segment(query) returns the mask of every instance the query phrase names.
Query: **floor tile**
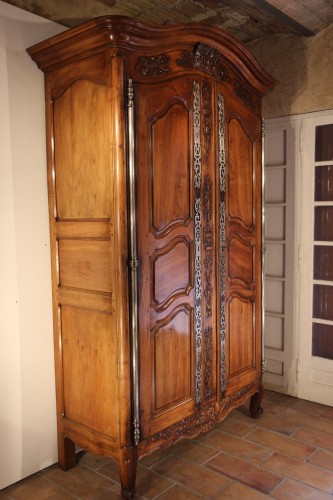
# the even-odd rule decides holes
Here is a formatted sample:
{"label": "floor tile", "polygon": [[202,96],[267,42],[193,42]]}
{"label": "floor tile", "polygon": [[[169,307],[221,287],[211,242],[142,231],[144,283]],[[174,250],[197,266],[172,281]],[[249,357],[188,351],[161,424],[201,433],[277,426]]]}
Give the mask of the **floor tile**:
{"label": "floor tile", "polygon": [[139,463],[146,466],[147,467],[151,467],[172,454],[173,454],[173,447],[169,447],[171,448],[157,450],[152,453],[149,455],[147,455],[139,460]]}
{"label": "floor tile", "polygon": [[[228,499],[253,500],[266,498],[323,500],[333,497],[333,408],[328,407],[266,390],[263,402],[264,414],[258,419],[249,418],[248,402],[235,409],[221,422],[216,425],[215,430],[202,434],[191,440],[183,440],[168,449],[159,450],[139,460],[135,500],[159,499],[163,500]],[[79,465],[66,473],[54,465],[1,491],[0,500],[121,500],[121,495],[117,463],[106,457],[99,457],[88,452],[80,454]]]}
{"label": "floor tile", "polygon": [[278,416],[274,415],[264,414],[258,419],[257,423],[258,427],[263,427],[267,429],[284,435],[289,436],[295,432],[301,425],[294,416],[291,417],[284,412]]}
{"label": "floor tile", "polygon": [[286,407],[284,403],[273,401],[263,401],[262,406],[263,410],[265,414],[276,415],[280,415],[284,412]]}
{"label": "floor tile", "polygon": [[278,451],[289,456],[296,458],[300,460],[305,460],[313,454],[316,450],[316,448],[310,445],[296,441],[295,439],[276,433],[270,431],[265,429],[257,429],[245,437],[247,440],[252,441],[268,448],[271,450]]}
{"label": "floor tile", "polygon": [[47,479],[41,475],[37,474],[24,481],[19,482],[8,489],[7,493],[10,498],[17,500],[54,500],[69,500],[75,498],[70,492],[66,492],[63,488]]}
{"label": "floor tile", "polygon": [[207,496],[211,496],[215,494],[225,485],[230,481],[227,477],[207,469],[204,467],[184,459],[178,458],[168,458],[163,462],[154,467],[155,471],[168,477],[195,491]]}
{"label": "floor tile", "polygon": [[88,468],[93,470],[97,470],[104,466],[104,465],[108,464],[113,461],[108,457],[98,456],[96,456],[90,453],[86,452],[82,456],[79,460],[80,465],[83,465]]}
{"label": "floor tile", "polygon": [[[256,426],[261,427],[267,428],[270,430],[289,436],[299,428],[301,424],[298,423],[294,415],[290,417],[282,415],[278,416],[263,413],[260,418],[256,419]],[[236,413],[235,418],[239,419],[246,422],[247,417],[243,414]]]}
{"label": "floor tile", "polygon": [[168,479],[157,474],[151,470],[143,466],[139,466],[137,471],[136,488],[136,492],[139,496],[143,496],[148,499],[154,498],[156,496],[172,486],[174,483]]}
{"label": "floor tile", "polygon": [[219,429],[239,437],[243,437],[250,432],[255,429],[255,426],[250,423],[249,424],[250,420],[248,418],[249,422],[243,422],[239,420],[235,419],[237,418],[228,417],[226,420],[218,424],[217,427]]}
{"label": "floor tile", "polygon": [[300,399],[296,398],[290,398],[290,402],[288,406],[290,408],[299,412],[317,416],[322,416],[327,409],[328,407],[324,405],[317,403]]}
{"label": "floor tile", "polygon": [[239,458],[246,460],[252,463],[257,464],[270,454],[270,450],[264,448],[246,441],[238,437],[227,434],[219,430],[212,431],[212,432],[202,440],[202,443],[206,444],[226,453],[236,456]]}
{"label": "floor tile", "polygon": [[200,443],[194,441],[190,441],[186,440],[175,446],[172,450],[176,456],[180,456],[189,460],[196,463],[201,464],[205,462],[210,459],[218,453],[218,450],[208,447]]}
{"label": "floor tile", "polygon": [[58,467],[49,469],[44,473],[45,477],[60,485],[73,494],[83,499],[90,499],[100,493],[110,488],[114,484],[111,480],[94,473],[88,469],[78,464],[76,467],[66,472],[62,471]]}
{"label": "floor tile", "polygon": [[291,406],[295,398],[288,396],[268,391],[265,391],[264,397],[262,402],[262,406],[265,414],[279,415],[285,411],[286,407],[290,407]]}
{"label": "floor tile", "polygon": [[330,433],[333,434],[333,418],[331,417],[327,418],[323,417],[319,417],[321,418],[318,418],[316,423],[313,427]]}
{"label": "floor tile", "polygon": [[286,418],[293,422],[297,423],[299,427],[303,426],[307,426],[316,429],[325,430],[325,431],[333,433],[333,420],[319,416],[314,415],[293,409],[292,407],[288,407],[283,414],[285,418]]}
{"label": "floor tile", "polygon": [[[104,491],[93,497],[93,500],[122,500],[121,490],[119,485],[116,490],[112,488]],[[139,499],[139,495],[133,498]]]}
{"label": "floor tile", "polygon": [[233,482],[225,488],[213,499],[216,500],[221,500],[219,499],[228,500],[262,500],[272,498],[262,493],[242,484],[238,482]]}
{"label": "floor tile", "polygon": [[326,407],[326,410],[323,412],[322,417],[330,419],[333,419],[333,407]]}
{"label": "floor tile", "polygon": [[119,475],[118,466],[116,462],[112,460],[107,464],[103,466],[98,470],[99,474],[100,474],[106,477],[106,478],[118,483],[120,482],[119,477]]}
{"label": "floor tile", "polygon": [[262,469],[259,467],[234,457],[222,453],[214,458],[206,464],[206,466],[225,475],[261,492],[267,494],[282,481],[282,477]]}
{"label": "floor tile", "polygon": [[282,500],[332,500],[332,496],[319,490],[298,482],[287,479],[272,493],[272,497]]}
{"label": "floor tile", "polygon": [[309,464],[310,463],[329,470],[333,471],[333,453],[332,451],[324,450],[317,450],[308,460]]}
{"label": "floor tile", "polygon": [[315,466],[286,456],[276,452],[275,452],[261,463],[261,467],[265,468],[271,471],[288,477],[304,483],[308,485],[326,492],[331,493],[333,492],[333,472],[321,469]]}
{"label": "floor tile", "polygon": [[176,485],[171,488],[157,497],[158,500],[194,500],[206,498],[201,495],[179,485]]}
{"label": "floor tile", "polygon": [[297,439],[304,442],[310,443],[316,446],[328,449],[333,450],[333,434],[320,430],[308,427],[302,427],[293,434],[293,438]]}

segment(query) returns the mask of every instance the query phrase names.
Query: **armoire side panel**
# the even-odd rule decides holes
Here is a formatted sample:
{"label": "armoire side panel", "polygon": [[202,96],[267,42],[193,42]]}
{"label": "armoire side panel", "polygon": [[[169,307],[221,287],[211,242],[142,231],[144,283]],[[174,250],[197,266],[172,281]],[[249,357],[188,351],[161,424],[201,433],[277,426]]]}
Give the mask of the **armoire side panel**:
{"label": "armoire side panel", "polygon": [[[106,86],[87,80],[78,80],[73,83],[54,99],[53,107],[54,127],[54,133],[55,189],[57,214],[60,219],[105,218],[110,217],[111,195],[110,148],[110,126],[111,108],[107,106],[108,98],[108,90]],[[94,133],[100,129],[106,132],[102,134]]]}
{"label": "armoire side panel", "polygon": [[111,265],[112,258],[110,244],[110,240],[102,241],[94,239],[59,239],[58,246],[59,268],[59,285],[69,287],[89,290],[93,290],[97,292],[112,292],[112,280],[109,272]]}
{"label": "armoire side panel", "polygon": [[[99,57],[95,66],[83,61],[81,78],[73,77],[72,70],[68,70],[68,82],[62,71],[53,74],[49,79],[52,99],[49,112],[52,125],[50,142],[55,145],[49,166],[49,180],[50,204],[54,210],[50,210],[53,240],[53,271],[56,276],[54,295],[54,309],[58,319],[55,336],[56,356],[60,360],[57,364],[59,419],[59,424],[65,436],[73,428],[79,435],[78,443],[82,448],[102,435],[107,443],[117,439],[119,409],[117,333],[115,324],[114,245],[114,210],[112,174],[112,131],[111,118],[113,109],[105,74],[103,82],[101,66],[107,62]],[[96,70],[100,78],[94,75]]]}
{"label": "armoire side panel", "polygon": [[[64,417],[72,420],[77,423],[107,436],[115,436],[117,432],[117,423],[114,417],[118,402],[113,399],[117,393],[116,371],[112,368],[117,364],[116,341],[115,335],[110,335],[112,328],[112,315],[108,313],[92,311],[64,305],[61,308],[61,328],[64,392]],[[110,400],[114,400],[112,405],[110,405]],[[98,402],[98,411],[95,410]]]}

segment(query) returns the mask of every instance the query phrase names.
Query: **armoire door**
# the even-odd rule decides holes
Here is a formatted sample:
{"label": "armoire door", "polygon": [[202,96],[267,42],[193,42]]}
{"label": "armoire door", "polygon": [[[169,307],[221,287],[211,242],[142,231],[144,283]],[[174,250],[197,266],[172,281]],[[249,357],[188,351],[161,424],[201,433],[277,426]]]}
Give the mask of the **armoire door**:
{"label": "armoire door", "polygon": [[176,422],[194,413],[197,407],[216,398],[217,387],[216,332],[216,300],[213,292],[216,288],[215,190],[215,147],[216,139],[213,129],[213,84],[202,78],[184,76],[169,81],[147,84],[135,84],[138,242],[139,266],[139,330],[141,431],[143,438],[157,433]]}
{"label": "armoire door", "polygon": [[250,384],[261,376],[261,245],[261,182],[261,119],[250,109],[255,107],[254,101],[249,100],[245,103],[236,98],[221,87],[218,92],[224,96],[225,108],[226,190],[226,384],[226,396]]}

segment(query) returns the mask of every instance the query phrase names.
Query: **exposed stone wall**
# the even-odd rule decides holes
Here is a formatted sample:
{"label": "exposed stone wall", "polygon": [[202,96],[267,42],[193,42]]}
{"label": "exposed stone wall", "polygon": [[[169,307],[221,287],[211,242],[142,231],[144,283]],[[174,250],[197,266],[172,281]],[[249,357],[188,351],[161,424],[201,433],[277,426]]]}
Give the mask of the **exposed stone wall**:
{"label": "exposed stone wall", "polygon": [[270,118],[323,110],[328,109],[333,109],[333,23],[330,26],[312,38],[299,37],[291,35],[285,35],[273,36],[259,39],[247,45],[249,49],[268,73],[277,79],[279,83],[274,90],[263,98],[263,114],[265,118]]}

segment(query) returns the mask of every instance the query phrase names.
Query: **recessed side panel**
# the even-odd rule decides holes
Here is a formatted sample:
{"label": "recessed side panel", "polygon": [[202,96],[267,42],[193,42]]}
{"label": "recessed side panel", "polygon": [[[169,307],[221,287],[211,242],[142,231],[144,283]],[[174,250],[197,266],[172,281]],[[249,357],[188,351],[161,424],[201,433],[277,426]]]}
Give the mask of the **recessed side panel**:
{"label": "recessed side panel", "polygon": [[155,329],[153,337],[154,373],[153,377],[154,397],[154,412],[160,412],[172,405],[191,398],[191,367],[192,363],[191,334],[191,317],[188,309],[183,309],[159,322]]}
{"label": "recessed side panel", "polygon": [[111,135],[110,125],[111,115],[111,104],[109,100],[107,88],[87,80],[78,80],[67,88],[61,95],[54,100],[54,130],[55,196],[57,215],[59,219],[84,218],[106,218],[110,216],[111,187],[110,159],[111,147],[110,139]]}
{"label": "recessed side panel", "polygon": [[111,292],[112,286],[110,270],[111,258],[111,250],[109,241],[88,240],[81,239],[73,240],[60,240],[58,244],[59,252],[59,276],[60,286],[65,286],[102,292]]}
{"label": "recessed side panel", "polygon": [[116,339],[112,330],[112,314],[104,313],[66,306],[61,306],[61,330],[63,379],[64,417],[72,420],[92,430],[111,436],[116,436],[118,431],[117,424],[118,407],[117,372]]}
{"label": "recessed side panel", "polygon": [[229,193],[229,216],[232,221],[240,224],[246,228],[250,228],[254,224],[253,193],[253,177],[254,173],[253,166],[253,145],[251,139],[242,126],[238,119],[232,118],[228,126],[229,138],[229,177],[228,181]]}
{"label": "recessed side panel", "polygon": [[228,323],[229,365],[228,376],[232,378],[241,374],[254,368],[255,352],[255,315],[254,317],[255,310],[253,302],[250,300],[236,296],[232,296],[227,306],[229,322]]}
{"label": "recessed side panel", "polygon": [[183,225],[189,222],[191,214],[191,189],[190,184],[191,180],[188,133],[182,133],[189,130],[189,112],[183,102],[174,99],[148,119],[152,120],[150,135],[151,147],[151,185],[152,207],[152,230],[158,234],[179,224]]}

